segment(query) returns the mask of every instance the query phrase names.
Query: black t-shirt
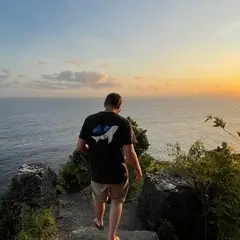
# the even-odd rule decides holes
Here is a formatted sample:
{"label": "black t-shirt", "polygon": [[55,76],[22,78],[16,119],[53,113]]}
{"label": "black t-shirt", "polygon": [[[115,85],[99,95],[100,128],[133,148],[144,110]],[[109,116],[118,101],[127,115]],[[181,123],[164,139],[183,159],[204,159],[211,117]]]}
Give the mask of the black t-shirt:
{"label": "black t-shirt", "polygon": [[89,146],[90,167],[92,180],[97,183],[110,184],[119,184],[127,180],[128,176],[128,173],[125,161],[125,158],[123,150],[123,145],[127,145],[132,144],[134,140],[134,136],[131,124],[128,120],[124,118],[113,112],[100,112],[95,114],[88,116],[85,120],[81,131],[79,137],[85,140]]}

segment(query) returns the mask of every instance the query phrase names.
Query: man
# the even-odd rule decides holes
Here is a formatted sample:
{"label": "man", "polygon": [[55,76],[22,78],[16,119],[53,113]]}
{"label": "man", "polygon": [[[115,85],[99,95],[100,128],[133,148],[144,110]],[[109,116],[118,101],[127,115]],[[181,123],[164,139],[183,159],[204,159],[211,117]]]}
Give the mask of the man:
{"label": "man", "polygon": [[83,152],[89,152],[90,162],[92,194],[96,216],[93,224],[101,231],[104,227],[103,218],[105,210],[105,205],[109,195],[111,199],[111,204],[109,218],[109,227],[108,240],[120,240],[116,234],[122,211],[122,206],[128,192],[128,172],[126,162],[127,161],[132,165],[136,173],[136,180],[139,181],[142,177],[142,171],[133,145],[134,135],[131,124],[128,120],[118,115],[120,113],[122,104],[122,97],[116,93],[111,93],[106,97],[104,105],[105,110],[95,114],[88,116],[85,120],[78,139],[77,150]]}

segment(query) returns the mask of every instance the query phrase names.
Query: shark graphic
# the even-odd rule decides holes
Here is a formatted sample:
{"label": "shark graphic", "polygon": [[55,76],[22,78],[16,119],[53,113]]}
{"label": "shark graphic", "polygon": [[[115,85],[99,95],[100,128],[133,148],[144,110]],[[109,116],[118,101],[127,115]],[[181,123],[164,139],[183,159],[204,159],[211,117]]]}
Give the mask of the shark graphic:
{"label": "shark graphic", "polygon": [[[104,126],[100,125],[96,127],[93,131],[93,134],[96,135],[91,137],[97,142],[100,140],[104,140],[108,139],[108,144],[112,142],[113,136],[116,132],[118,130],[118,126],[115,125],[110,127],[111,126]],[[96,136],[97,135],[99,136]]]}

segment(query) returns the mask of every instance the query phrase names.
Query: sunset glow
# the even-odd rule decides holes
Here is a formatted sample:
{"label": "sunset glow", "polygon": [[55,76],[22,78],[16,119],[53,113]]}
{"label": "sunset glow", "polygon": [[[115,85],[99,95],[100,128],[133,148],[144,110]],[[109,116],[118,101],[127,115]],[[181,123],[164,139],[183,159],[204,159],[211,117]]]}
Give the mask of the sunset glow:
{"label": "sunset glow", "polygon": [[236,0],[208,0],[197,1],[193,0],[179,1],[150,0],[114,1],[107,0],[99,1],[80,1],[74,0],[46,1],[34,1],[28,0],[21,2],[10,0],[2,0],[1,5],[2,13],[0,19],[0,97],[85,97],[100,96],[110,91],[118,91],[127,96],[185,96],[200,95],[239,96],[240,90],[240,19],[239,14],[240,2]]}

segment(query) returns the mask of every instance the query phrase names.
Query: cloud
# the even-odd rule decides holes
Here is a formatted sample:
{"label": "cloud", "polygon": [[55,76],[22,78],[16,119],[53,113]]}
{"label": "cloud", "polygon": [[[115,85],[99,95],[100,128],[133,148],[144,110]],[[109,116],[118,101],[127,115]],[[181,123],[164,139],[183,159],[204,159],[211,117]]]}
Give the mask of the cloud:
{"label": "cloud", "polygon": [[2,88],[15,87],[19,87],[20,86],[20,82],[16,81],[8,81],[10,82],[6,81],[1,81],[0,79],[0,87]]}
{"label": "cloud", "polygon": [[110,88],[114,87],[119,86],[121,85],[119,81],[112,77],[104,75],[103,73],[90,71],[72,72],[74,71],[63,71],[59,73],[49,74],[42,74],[40,79],[33,81],[28,86],[33,87],[49,89],[69,89],[82,88],[87,87],[95,89],[100,88]]}
{"label": "cloud", "polygon": [[110,64],[108,63],[104,63],[99,66],[102,68],[109,68],[110,66]]}
{"label": "cloud", "polygon": [[0,72],[0,79],[4,80],[8,78],[10,76],[7,74],[2,73],[2,75]]}
{"label": "cloud", "polygon": [[218,33],[218,35],[225,35],[230,34],[235,31],[239,29],[240,29],[240,21],[236,21],[238,22],[234,22],[230,24],[229,25],[222,28]]}
{"label": "cloud", "polygon": [[159,85],[157,83],[153,82],[148,78],[150,77],[141,76],[137,76],[137,75],[131,78],[131,82],[128,86],[130,89],[138,91],[158,91],[159,89]]}
{"label": "cloud", "polygon": [[133,90],[142,91],[156,91],[159,89],[155,86],[149,85],[143,85],[141,86],[137,84],[132,84],[128,85],[129,88]]}
{"label": "cloud", "polygon": [[82,65],[82,61],[80,60],[69,60],[65,62],[68,63],[81,67],[80,66]]}
{"label": "cloud", "polygon": [[10,73],[9,70],[8,70],[4,68],[0,69],[2,70],[2,72],[6,73],[4,74],[9,74]]}
{"label": "cloud", "polygon": [[215,88],[222,88],[222,86],[220,85],[215,85]]}
{"label": "cloud", "polygon": [[58,80],[59,78],[59,74],[55,73],[56,74],[43,74],[42,75],[41,74],[42,78],[50,80]]}
{"label": "cloud", "polygon": [[167,82],[164,83],[166,87],[171,87],[171,84]]}
{"label": "cloud", "polygon": [[21,74],[20,74],[19,73],[18,78],[24,78],[26,76]]}
{"label": "cloud", "polygon": [[151,91],[158,91],[158,87],[149,85],[150,86],[146,86],[146,90]]}
{"label": "cloud", "polygon": [[37,64],[40,65],[47,65],[48,63],[44,61],[37,61]]}
{"label": "cloud", "polygon": [[67,86],[60,84],[54,84],[51,82],[44,81],[40,80],[37,80],[30,82],[25,85],[25,86],[36,89],[57,90],[63,89],[67,89]]}
{"label": "cloud", "polygon": [[20,86],[20,82],[16,80],[10,79],[8,78],[12,75],[10,75],[10,71],[6,69],[2,68],[1,70],[0,68],[0,87],[3,88],[16,87]]}
{"label": "cloud", "polygon": [[0,69],[0,79],[1,81],[6,80],[9,76],[9,71],[5,69],[1,68],[3,69]]}
{"label": "cloud", "polygon": [[140,81],[144,80],[144,78],[140,76],[135,76],[131,79],[138,81]]}
{"label": "cloud", "polygon": [[129,84],[128,87],[133,90],[143,91],[144,89],[145,88],[138,86],[140,85],[134,84]]}

